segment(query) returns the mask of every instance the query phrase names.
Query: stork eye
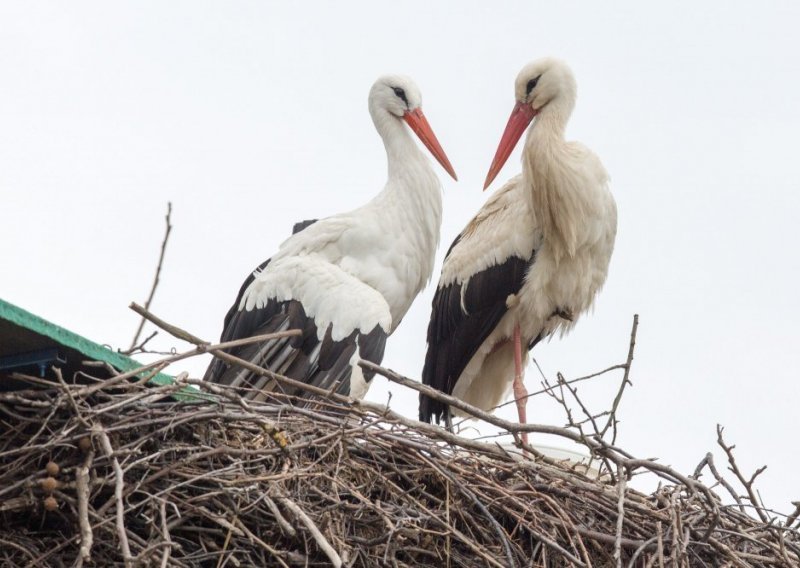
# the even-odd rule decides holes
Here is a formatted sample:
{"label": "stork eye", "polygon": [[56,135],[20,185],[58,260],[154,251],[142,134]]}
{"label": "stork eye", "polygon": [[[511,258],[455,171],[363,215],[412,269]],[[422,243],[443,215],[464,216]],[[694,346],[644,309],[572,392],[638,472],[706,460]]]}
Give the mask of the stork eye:
{"label": "stork eye", "polygon": [[408,105],[408,101],[405,92],[402,88],[398,87],[393,87],[393,90],[396,96],[403,100],[406,105]]}
{"label": "stork eye", "polygon": [[529,95],[531,92],[536,86],[541,76],[541,75],[538,76],[528,81],[526,88],[526,95]]}

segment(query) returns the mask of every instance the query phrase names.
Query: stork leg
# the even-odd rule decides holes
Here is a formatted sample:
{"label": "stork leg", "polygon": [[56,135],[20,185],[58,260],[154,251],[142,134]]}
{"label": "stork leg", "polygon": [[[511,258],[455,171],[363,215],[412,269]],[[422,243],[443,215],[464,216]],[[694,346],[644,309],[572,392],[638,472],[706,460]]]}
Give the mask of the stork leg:
{"label": "stork leg", "polygon": [[[518,323],[514,328],[513,338],[514,348],[515,376],[513,384],[513,390],[519,417],[520,424],[526,424],[526,408],[528,392],[524,385],[524,368],[522,362],[522,352],[521,331]],[[522,443],[527,444],[528,440],[527,431],[521,434]]]}

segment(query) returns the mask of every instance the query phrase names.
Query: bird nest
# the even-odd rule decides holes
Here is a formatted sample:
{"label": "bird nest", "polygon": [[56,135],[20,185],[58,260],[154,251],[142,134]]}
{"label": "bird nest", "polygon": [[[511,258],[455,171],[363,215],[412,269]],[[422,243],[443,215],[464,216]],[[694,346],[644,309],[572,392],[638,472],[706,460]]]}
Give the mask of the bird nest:
{"label": "bird nest", "polygon": [[[597,436],[584,435],[576,428],[563,429],[571,439],[583,436],[601,474],[588,476],[566,462],[508,451],[501,445],[462,438],[443,429],[411,420],[373,403],[341,403],[319,398],[305,407],[287,401],[247,402],[234,392],[179,376],[174,385],[150,386],[128,374],[77,385],[16,375],[28,383],[25,389],[0,394],[0,418],[4,427],[0,445],[0,563],[16,566],[119,565],[196,566],[800,566],[800,541],[795,516],[778,518],[758,508],[755,515],[717,471],[709,454],[693,476],[684,476],[656,462],[635,459]],[[632,475],[649,470],[668,482],[648,496],[627,486]],[[701,468],[709,468],[715,483],[724,482],[735,499],[729,506],[698,479]],[[555,429],[529,424],[529,431]]]}

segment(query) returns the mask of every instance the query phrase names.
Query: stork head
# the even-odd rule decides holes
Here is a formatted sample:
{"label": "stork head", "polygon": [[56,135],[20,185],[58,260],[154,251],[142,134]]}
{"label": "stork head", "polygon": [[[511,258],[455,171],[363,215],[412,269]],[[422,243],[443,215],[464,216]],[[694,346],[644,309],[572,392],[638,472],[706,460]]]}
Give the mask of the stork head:
{"label": "stork head", "polygon": [[535,116],[549,108],[559,107],[568,115],[574,105],[577,89],[575,80],[571,70],[563,61],[553,58],[543,58],[530,63],[523,67],[515,81],[515,105],[507,124],[485,182],[484,190],[489,186],[501,169],[521,137]]}
{"label": "stork head", "polygon": [[458,180],[454,170],[421,109],[422,98],[419,88],[410,78],[402,75],[386,75],[379,78],[372,87],[369,97],[369,105],[370,111],[377,123],[377,118],[383,114],[405,122],[452,178]]}

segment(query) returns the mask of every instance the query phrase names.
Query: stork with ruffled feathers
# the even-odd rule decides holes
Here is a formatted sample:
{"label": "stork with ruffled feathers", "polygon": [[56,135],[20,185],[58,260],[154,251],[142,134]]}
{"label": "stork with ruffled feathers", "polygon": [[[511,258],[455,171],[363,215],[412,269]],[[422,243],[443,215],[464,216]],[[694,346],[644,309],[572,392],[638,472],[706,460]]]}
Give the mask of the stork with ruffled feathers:
{"label": "stork with ruffled feathers", "polygon": [[[567,64],[549,57],[526,65],[515,79],[515,105],[486,178],[484,189],[491,184],[524,132],[528,131],[522,155],[522,174],[511,179],[493,195],[454,241],[444,262],[428,329],[428,347],[422,377],[424,383],[484,410],[495,408],[513,390],[521,423],[525,423],[527,392],[523,383],[524,353],[546,337],[571,330],[581,314],[588,310],[605,281],[615,241],[617,217],[615,201],[608,188],[608,176],[598,157],[581,143],[565,141],[565,129],[576,102],[576,81]],[[450,421],[450,407],[425,395],[420,395],[420,420]]]}
{"label": "stork with ruffled feathers", "polygon": [[[278,252],[247,277],[225,318],[221,342],[296,328],[303,332],[300,337],[283,337],[231,349],[231,354],[279,374],[358,399],[364,396],[374,373],[360,369],[359,358],[380,364],[388,336],[395,330],[415,298],[431,277],[442,217],[441,185],[430,163],[410,135],[413,131],[454,180],[456,174],[421,110],[421,92],[408,77],[392,75],[379,78],[369,91],[369,113],[384,144],[388,163],[388,179],[382,191],[365,205],[352,211],[296,225],[294,234],[281,245]],[[274,380],[215,358],[206,371],[205,380],[248,389],[247,398],[265,399],[273,390],[297,396],[305,393],[286,390]]]}

